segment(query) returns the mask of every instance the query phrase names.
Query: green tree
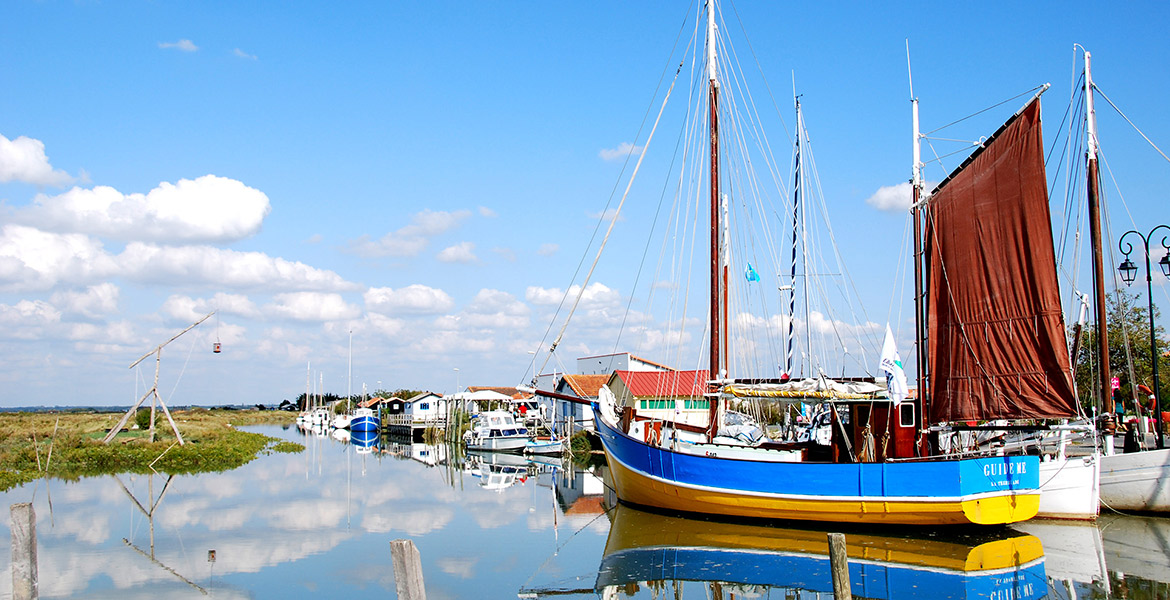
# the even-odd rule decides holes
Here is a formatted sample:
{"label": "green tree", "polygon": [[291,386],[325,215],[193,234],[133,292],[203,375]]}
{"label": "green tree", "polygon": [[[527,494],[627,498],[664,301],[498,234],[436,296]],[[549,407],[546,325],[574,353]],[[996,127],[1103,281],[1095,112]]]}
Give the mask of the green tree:
{"label": "green tree", "polygon": [[[1107,296],[1107,320],[1110,372],[1119,378],[1121,387],[1114,394],[1115,401],[1124,401],[1127,412],[1133,412],[1134,385],[1141,384],[1153,388],[1148,305],[1144,299],[1124,293]],[[1097,333],[1095,325],[1089,322],[1086,326],[1080,347],[1074,360],[1076,386],[1083,405],[1088,408],[1097,401],[1099,387]],[[1170,399],[1170,354],[1164,328],[1157,324],[1159,312],[1155,305],[1154,312],[1160,386],[1158,395],[1164,411]],[[1132,360],[1133,381],[1130,377],[1128,360]],[[1138,392],[1139,399],[1145,401],[1146,395]],[[1127,354],[1126,341],[1129,345]]]}

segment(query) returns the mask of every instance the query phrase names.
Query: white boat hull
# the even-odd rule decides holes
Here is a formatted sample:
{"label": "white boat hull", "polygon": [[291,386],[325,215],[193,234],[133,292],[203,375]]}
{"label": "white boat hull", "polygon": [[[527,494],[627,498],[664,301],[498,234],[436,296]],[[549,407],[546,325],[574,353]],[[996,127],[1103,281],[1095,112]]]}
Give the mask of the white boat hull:
{"label": "white boat hull", "polygon": [[1101,467],[1100,457],[1093,455],[1043,461],[1040,464],[1040,503],[1037,517],[1043,518],[1089,520],[1096,519],[1100,509],[1100,496],[1099,479]]}
{"label": "white boat hull", "polygon": [[1163,449],[1101,456],[1100,492],[1101,503],[1104,508],[1133,511],[1170,512],[1170,449]]}
{"label": "white boat hull", "polygon": [[528,440],[524,448],[524,453],[529,454],[559,455],[564,453],[564,447],[563,440]]}
{"label": "white boat hull", "polygon": [[467,450],[472,450],[496,452],[521,452],[524,448],[527,441],[527,437],[494,437],[477,440],[468,441],[467,446]]}

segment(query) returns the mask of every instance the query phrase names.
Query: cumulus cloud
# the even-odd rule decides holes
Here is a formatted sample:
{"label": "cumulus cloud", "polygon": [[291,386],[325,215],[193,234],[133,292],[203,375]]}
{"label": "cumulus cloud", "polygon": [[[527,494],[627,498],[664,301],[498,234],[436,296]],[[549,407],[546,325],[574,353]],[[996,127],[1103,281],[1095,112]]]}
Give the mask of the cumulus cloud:
{"label": "cumulus cloud", "polygon": [[497,212],[490,208],[482,206],[478,207],[479,215],[486,218],[494,218],[498,216]]}
{"label": "cumulus cloud", "polygon": [[413,215],[411,223],[374,241],[364,236],[350,243],[350,250],[356,254],[366,257],[405,257],[416,256],[428,245],[431,238],[453,229],[470,216],[471,212],[467,210],[449,212],[445,211],[432,211],[427,209]]}
{"label": "cumulus cloud", "polygon": [[257,56],[245,52],[239,48],[234,48],[233,53],[234,55],[240,58],[251,60],[257,60]]}
{"label": "cumulus cloud", "polygon": [[[599,282],[595,282],[587,285],[581,299],[581,307],[588,308],[615,306],[620,303],[620,294],[616,291]],[[564,291],[558,288],[546,288],[535,286],[531,286],[526,289],[525,299],[532,304],[549,306],[559,304],[566,295]],[[580,293],[581,295],[581,288],[578,284],[570,287],[567,295],[571,302]]]}
{"label": "cumulus cloud", "polygon": [[[889,212],[904,212],[909,210],[912,204],[912,186],[908,181],[890,186],[882,186],[872,195],[866,199],[866,203],[879,210]],[[936,184],[928,182],[925,184],[927,189],[933,188]]]}
{"label": "cumulus cloud", "polygon": [[37,185],[62,186],[72,182],[74,178],[63,171],[52,168],[45,153],[43,141],[21,136],[12,141],[0,134],[0,183],[15,181]]}
{"label": "cumulus cloud", "polygon": [[99,324],[83,323],[71,324],[67,337],[76,342],[91,342],[99,344],[103,347],[113,344],[126,346],[142,344],[141,338],[137,336],[131,323],[126,321]]}
{"label": "cumulus cloud", "polygon": [[457,318],[461,329],[469,328],[478,329],[522,329],[528,326],[530,309],[511,294],[499,290],[489,289],[481,289],[461,314]]}
{"label": "cumulus cloud", "polygon": [[474,243],[466,241],[446,248],[438,253],[436,257],[440,262],[468,264],[478,260],[474,252]]}
{"label": "cumulus cloud", "polygon": [[161,309],[163,313],[179,321],[194,321],[214,311],[222,315],[228,314],[251,318],[261,318],[261,312],[256,305],[246,295],[218,293],[211,298],[194,298],[178,295],[172,295],[164,303]]}
{"label": "cumulus cloud", "polygon": [[345,302],[339,294],[331,293],[307,292],[277,294],[274,298],[274,302],[265,307],[265,311],[284,318],[301,321],[330,321],[356,318],[362,313],[358,307]]}
{"label": "cumulus cloud", "polygon": [[228,242],[247,238],[258,232],[264,219],[272,209],[267,195],[236,180],[212,175],[206,175],[193,180],[182,179],[176,184],[164,182],[146,194],[124,194],[111,187],[99,186],[89,189],[77,187],[56,196],[37,195],[32,206],[15,212],[14,220],[43,230],[67,233],[84,233],[128,241],[152,241],[165,243]]}
{"label": "cumulus cloud", "polygon": [[240,289],[341,291],[358,289],[358,285],[347,282],[334,272],[315,268],[300,262],[294,262],[257,252],[242,252],[204,246],[166,247],[135,242],[128,245],[123,253],[117,257],[120,275],[140,282],[180,284],[211,282],[222,287]]}
{"label": "cumulus cloud", "polygon": [[622,142],[617,148],[609,149],[603,149],[599,151],[599,155],[603,160],[610,161],[621,160],[632,154],[639,153],[643,150],[643,146],[636,146],[628,142]]}
{"label": "cumulus cloud", "polygon": [[176,49],[185,52],[194,52],[198,50],[198,47],[190,39],[181,39],[176,42],[160,42],[157,46],[161,49]]}
{"label": "cumulus cloud", "polygon": [[366,316],[366,322],[377,332],[388,338],[392,338],[401,334],[405,328],[405,324],[402,320],[375,313],[368,313]]}
{"label": "cumulus cloud", "polygon": [[538,248],[537,253],[540,256],[549,257],[554,255],[559,249],[559,245],[555,243],[545,243]]}
{"label": "cumulus cloud", "polygon": [[11,339],[23,339],[28,340],[42,338],[45,327],[59,323],[61,319],[61,312],[49,303],[42,301],[21,300],[15,305],[0,304],[0,337]]}
{"label": "cumulus cloud", "polygon": [[119,298],[119,288],[112,283],[107,282],[88,287],[82,291],[71,290],[54,293],[51,298],[52,304],[62,309],[63,311],[82,315],[89,318],[96,318],[116,312]]}
{"label": "cumulus cloud", "polygon": [[104,278],[117,271],[117,264],[97,240],[80,234],[55,234],[20,225],[8,224],[0,228],[0,289],[15,291],[48,290],[61,281],[72,283],[85,284]]}
{"label": "cumulus cloud", "polygon": [[419,284],[413,284],[397,290],[388,287],[378,288],[370,288],[363,296],[368,311],[385,314],[398,314],[402,313],[417,314],[438,314],[447,312],[454,306],[454,302],[450,295],[443,290]]}
{"label": "cumulus cloud", "polygon": [[205,246],[164,247],[136,242],[130,244],[118,255],[109,254],[96,239],[85,235],[52,233],[21,225],[10,224],[0,227],[0,291],[44,291],[60,284],[89,285],[115,277],[122,277],[136,282],[193,285],[210,282],[219,287],[238,289],[341,291],[359,289],[358,285],[347,282],[335,273],[255,252],[241,252]]}

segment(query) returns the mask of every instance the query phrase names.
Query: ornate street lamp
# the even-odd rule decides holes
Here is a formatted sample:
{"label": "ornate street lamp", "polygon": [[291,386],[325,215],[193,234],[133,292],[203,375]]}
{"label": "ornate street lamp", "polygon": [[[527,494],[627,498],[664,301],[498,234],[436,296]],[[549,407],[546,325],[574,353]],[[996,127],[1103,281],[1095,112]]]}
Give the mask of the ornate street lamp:
{"label": "ornate street lamp", "polygon": [[[1157,352],[1152,295],[1152,284],[1150,264],[1150,248],[1149,243],[1159,229],[1165,229],[1170,233],[1170,226],[1164,225],[1155,226],[1146,236],[1135,230],[1128,231],[1119,238],[1119,250],[1126,256],[1119,268],[1123,280],[1128,286],[1135,280],[1138,269],[1129,256],[1133,249],[1132,243],[1122,244],[1128,235],[1134,234],[1141,238],[1144,251],[1146,272],[1150,339],[1150,351],[1152,366],[1153,391],[1157,449],[1164,449],[1162,410],[1159,395],[1159,380],[1158,363],[1159,357]],[[1170,234],[1162,235],[1160,243],[1167,252],[1158,263],[1161,270],[1165,276],[1170,277],[1170,246],[1167,242]]]}

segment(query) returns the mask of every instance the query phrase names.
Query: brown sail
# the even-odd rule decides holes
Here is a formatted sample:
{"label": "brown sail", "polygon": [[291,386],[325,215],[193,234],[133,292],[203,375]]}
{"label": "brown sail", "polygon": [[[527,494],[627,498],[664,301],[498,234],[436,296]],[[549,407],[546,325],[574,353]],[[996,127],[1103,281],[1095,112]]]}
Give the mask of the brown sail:
{"label": "brown sail", "polygon": [[925,208],[929,295],[928,344],[930,407],[931,422],[998,419],[1036,419],[1075,416],[1077,411],[1060,303],[1045,176],[1039,100],[1037,96],[936,188]]}

